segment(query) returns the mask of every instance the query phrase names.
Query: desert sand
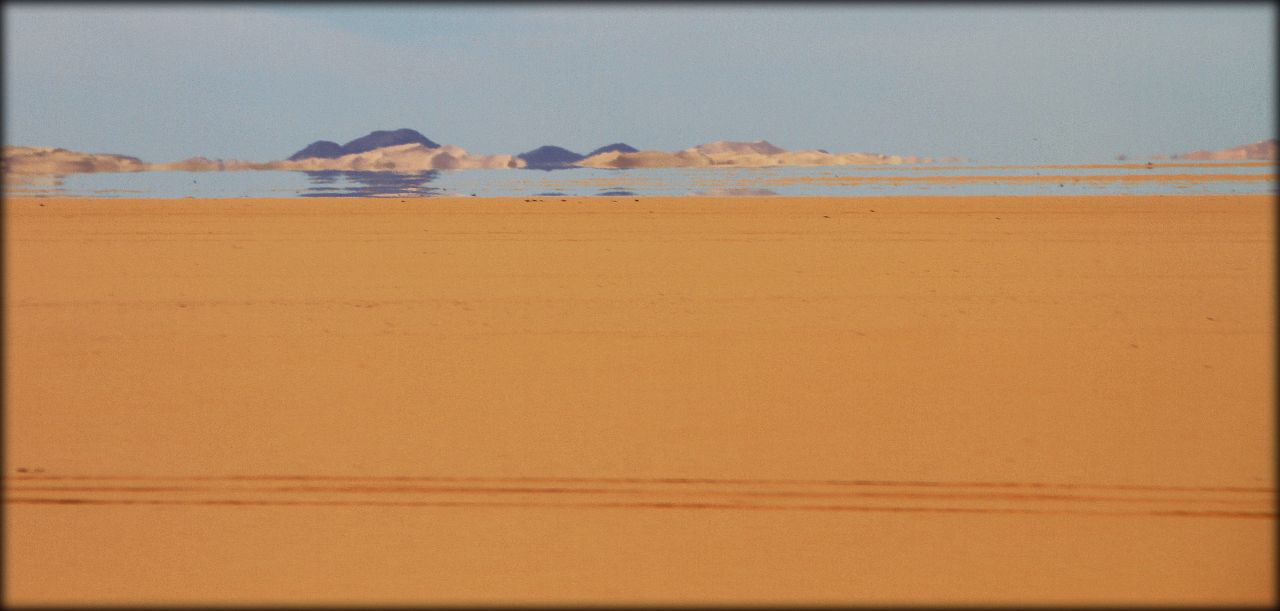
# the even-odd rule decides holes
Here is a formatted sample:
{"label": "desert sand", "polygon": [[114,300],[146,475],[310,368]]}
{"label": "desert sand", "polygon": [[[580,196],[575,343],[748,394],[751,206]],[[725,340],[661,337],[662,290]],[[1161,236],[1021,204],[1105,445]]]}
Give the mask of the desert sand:
{"label": "desert sand", "polygon": [[5,604],[318,604],[323,603],[850,604],[1266,604],[1275,601],[1274,368],[1274,196],[1093,197],[666,198],[151,200],[5,199]]}

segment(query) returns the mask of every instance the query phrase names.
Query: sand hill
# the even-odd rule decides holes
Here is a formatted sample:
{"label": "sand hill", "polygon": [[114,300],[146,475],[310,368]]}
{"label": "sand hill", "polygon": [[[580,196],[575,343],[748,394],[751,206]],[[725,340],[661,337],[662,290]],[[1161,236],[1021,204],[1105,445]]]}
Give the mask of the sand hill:
{"label": "sand hill", "polygon": [[175,162],[148,163],[146,169],[154,171],[227,171],[262,170],[274,169],[271,162],[255,162],[235,160],[210,159],[199,156]]}
{"label": "sand hill", "polygon": [[1277,139],[1270,139],[1215,151],[1203,150],[1193,151],[1174,156],[1174,159],[1197,161],[1214,160],[1277,160]]}
{"label": "sand hill", "polygon": [[785,150],[764,140],[760,140],[752,142],[738,142],[721,140],[696,146],[690,149],[705,155],[723,155],[727,154],[742,155],[756,154],[765,155],[772,155],[786,152]]}
{"label": "sand hill", "polygon": [[3,150],[3,169],[4,173],[25,174],[62,174],[92,172],[134,172],[148,169],[147,164],[135,157],[111,154],[97,154],[72,151],[60,148],[40,147],[5,146]]}
{"label": "sand hill", "polygon": [[451,145],[436,145],[432,149],[418,142],[377,148],[363,152],[347,154],[334,158],[317,157],[294,160],[259,162],[213,159],[197,157],[174,162],[146,163],[137,158],[118,155],[91,154],[51,148],[4,147],[4,172],[16,174],[59,174],[96,172],[285,170],[318,171],[324,170],[410,172],[450,169],[495,169],[524,167],[524,161],[509,155],[482,156],[470,154],[462,148]]}
{"label": "sand hill", "polygon": [[817,166],[926,163],[933,161],[929,158],[863,153],[848,153],[834,154],[820,150],[788,151],[763,140],[751,142],[718,141],[700,145],[674,153],[655,151],[624,152],[616,151],[589,156],[577,164],[585,167],[604,168],[647,168],[725,166],[751,167],[786,166]]}
{"label": "sand hill", "polygon": [[576,164],[583,167],[624,169],[635,168],[700,167],[714,165],[708,156],[687,150],[674,153],[662,151],[643,151],[629,152],[613,151],[591,156]]}
{"label": "sand hill", "polygon": [[524,167],[525,161],[509,155],[482,156],[470,154],[458,146],[446,145],[430,148],[418,143],[412,143],[374,149],[369,151],[344,155],[334,159],[316,158],[271,162],[263,169],[316,171],[327,170],[354,171],[389,171],[410,172],[455,169],[495,169]]}
{"label": "sand hill", "polygon": [[[517,155],[473,155],[458,146],[437,144],[414,130],[403,129],[392,131],[377,131],[342,145],[327,141],[316,141],[283,161],[256,162],[195,157],[175,162],[149,163],[130,156],[82,153],[58,148],[24,147],[4,147],[4,169],[9,174],[61,174],[85,172],[297,170],[418,172],[427,170],[524,168],[549,169],[580,167],[624,169],[630,168],[820,166],[925,163],[932,162],[930,158],[863,153],[832,153],[822,150],[788,151],[763,140],[751,142],[715,141],[675,152],[638,150],[624,143],[614,143],[595,150],[586,156],[555,146],[545,146]],[[1276,154],[1273,140],[1248,146],[1270,145],[1269,152],[1258,153],[1252,149],[1238,155]],[[1212,157],[1226,159],[1246,157]]]}

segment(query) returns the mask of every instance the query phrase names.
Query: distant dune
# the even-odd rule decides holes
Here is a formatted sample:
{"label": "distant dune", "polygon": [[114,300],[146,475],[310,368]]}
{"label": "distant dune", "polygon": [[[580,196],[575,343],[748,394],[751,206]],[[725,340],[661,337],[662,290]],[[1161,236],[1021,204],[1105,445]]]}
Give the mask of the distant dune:
{"label": "distant dune", "polygon": [[[864,153],[830,153],[824,150],[789,151],[763,140],[750,142],[714,141],[675,152],[640,150],[620,142],[607,145],[583,155],[558,146],[544,146],[516,155],[473,155],[455,145],[439,145],[413,129],[376,131],[342,145],[324,140],[313,142],[284,160],[261,162],[196,157],[174,162],[150,163],[124,155],[82,153],[58,148],[6,146],[4,150],[4,171],[15,174],[62,174],[92,172],[292,170],[309,171],[365,171],[416,172],[432,170],[525,168],[532,169],[560,169],[578,167],[623,169],[633,168],[819,166],[930,163],[930,158]],[[1212,154],[1256,155],[1255,147],[1270,145],[1261,154],[1275,158],[1275,140],[1251,145],[1248,151]],[[1213,159],[1247,158],[1226,156]]]}
{"label": "distant dune", "polygon": [[641,168],[694,167],[713,165],[710,158],[699,153],[686,150],[675,153],[660,151],[643,151],[629,152],[613,151],[591,156],[578,162],[578,166],[597,168],[614,168],[618,169]]}
{"label": "distant dune", "polygon": [[283,161],[270,162],[257,169],[317,171],[325,170],[414,172],[450,169],[495,169],[524,167],[526,162],[511,155],[482,156],[469,154],[462,148],[452,145],[440,145],[415,130],[404,128],[390,131],[376,131],[341,145],[328,141],[316,141]]}
{"label": "distant dune", "polygon": [[1215,151],[1203,150],[1193,151],[1173,156],[1174,159],[1195,161],[1222,160],[1277,160],[1277,139],[1270,139]]}
{"label": "distant dune", "polygon": [[496,155],[492,156],[472,155],[458,146],[446,145],[430,148],[418,143],[412,143],[378,148],[363,152],[344,155],[334,159],[316,158],[271,162],[263,169],[317,171],[328,170],[357,171],[385,171],[414,172],[432,170],[471,169],[495,169],[524,167],[524,161],[511,155]]}
{"label": "distant dune", "polygon": [[135,157],[112,154],[97,154],[72,151],[60,148],[40,147],[5,146],[3,150],[3,173],[26,174],[62,174],[96,172],[134,172],[148,170],[147,164]]}
{"label": "distant dune", "polygon": [[913,156],[904,156],[863,153],[850,153],[834,154],[821,150],[788,151],[763,140],[751,142],[717,141],[700,145],[674,153],[655,151],[624,152],[616,151],[589,156],[577,164],[585,167],[604,168],[648,168],[726,166],[750,167],[787,166],[819,166],[930,163],[932,159]]}
{"label": "distant dune", "polygon": [[717,155],[748,155],[752,154],[769,155],[783,153],[787,151],[764,140],[760,140],[752,142],[738,142],[721,140],[696,146],[689,149],[708,156]]}
{"label": "distant dune", "polygon": [[154,171],[235,171],[276,169],[271,167],[273,162],[254,162],[235,160],[210,159],[203,157],[195,157],[175,162],[151,163],[146,164],[146,169]]}

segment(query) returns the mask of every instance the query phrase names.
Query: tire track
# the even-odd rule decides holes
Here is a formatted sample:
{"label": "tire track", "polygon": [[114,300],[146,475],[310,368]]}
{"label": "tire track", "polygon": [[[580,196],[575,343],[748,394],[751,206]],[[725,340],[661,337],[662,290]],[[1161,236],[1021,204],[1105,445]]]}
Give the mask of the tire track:
{"label": "tire track", "polygon": [[1038,515],[1108,515],[1276,519],[1275,489],[1264,487],[1222,486],[1173,486],[1122,484],[989,481],[857,480],[717,478],[418,476],[259,475],[135,476],[123,475],[17,475],[5,479],[5,504],[37,505],[306,506],[574,508],[596,509],[615,508],[944,513],[988,513]]}

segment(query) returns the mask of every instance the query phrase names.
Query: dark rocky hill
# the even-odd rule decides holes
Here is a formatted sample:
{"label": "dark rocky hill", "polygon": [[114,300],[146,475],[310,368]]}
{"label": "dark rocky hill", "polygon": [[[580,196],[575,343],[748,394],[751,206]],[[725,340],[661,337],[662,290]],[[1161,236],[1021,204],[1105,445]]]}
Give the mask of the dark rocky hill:
{"label": "dark rocky hill", "polygon": [[392,131],[374,131],[367,135],[348,142],[342,147],[345,154],[353,154],[390,146],[394,146],[413,143],[420,144],[427,148],[439,148],[440,145],[432,141],[413,129],[399,129]]}
{"label": "dark rocky hill", "polygon": [[584,156],[560,147],[548,145],[517,155],[517,157],[526,161],[526,169],[563,169],[577,167],[572,164],[585,158]]}
{"label": "dark rocky hill", "polygon": [[410,129],[399,129],[390,131],[379,130],[341,145],[331,141],[316,141],[287,158],[292,161],[310,158],[335,158],[350,154],[365,152],[380,148],[413,143],[420,144],[426,148],[437,148],[441,146],[414,130]]}
{"label": "dark rocky hill", "polygon": [[589,157],[603,153],[617,151],[625,153],[631,153],[638,152],[638,149],[624,143],[614,143],[595,149],[584,156]]}
{"label": "dark rocky hill", "polygon": [[335,142],[320,140],[312,143],[289,157],[288,160],[293,161],[310,158],[325,158],[329,159],[339,157],[343,155],[343,151],[342,146]]}

